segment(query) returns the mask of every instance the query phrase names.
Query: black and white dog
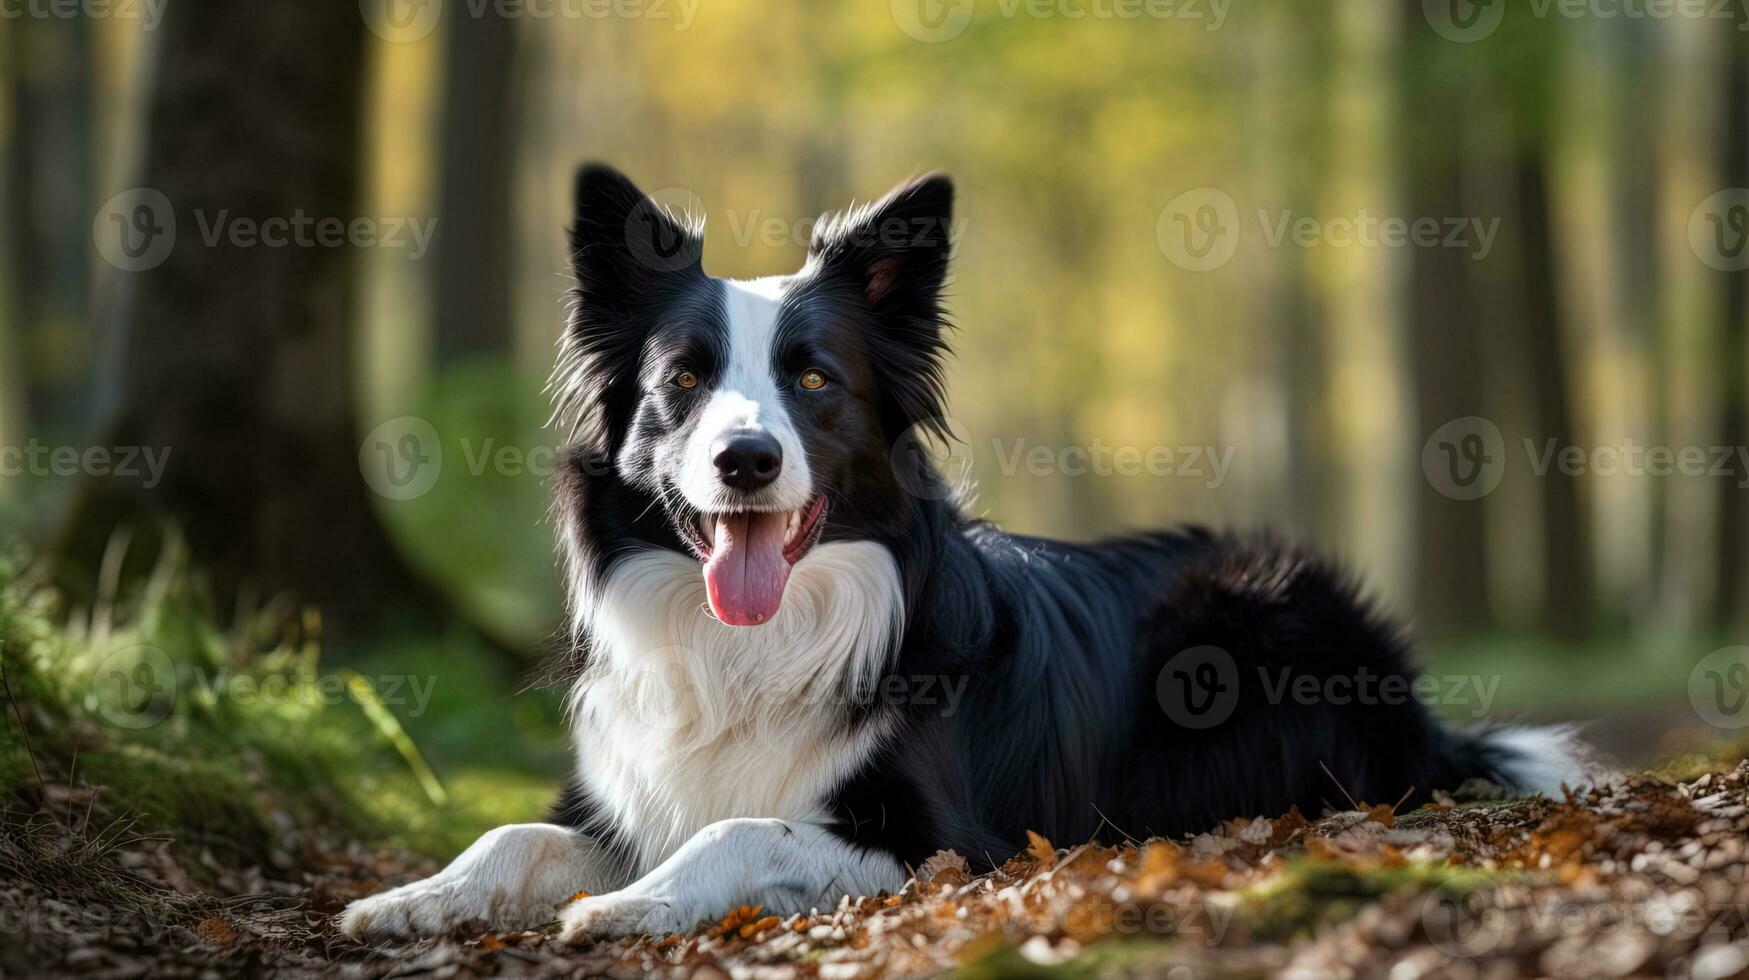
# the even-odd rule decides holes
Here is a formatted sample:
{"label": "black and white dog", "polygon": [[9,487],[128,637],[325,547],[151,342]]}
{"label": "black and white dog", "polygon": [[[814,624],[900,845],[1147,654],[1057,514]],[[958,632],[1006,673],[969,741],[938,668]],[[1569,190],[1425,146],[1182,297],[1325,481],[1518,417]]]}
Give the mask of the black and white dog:
{"label": "black and white dog", "polygon": [[[1206,830],[1225,818],[1318,810],[1348,798],[1390,803],[1481,777],[1518,792],[1552,792],[1586,778],[1575,746],[1563,730],[1448,731],[1407,690],[1414,675],[1403,638],[1330,563],[1286,547],[1189,529],[1086,545],[1011,536],[961,512],[914,443],[943,419],[944,287],[954,189],[947,177],[929,176],[817,225],[806,264],[795,276],[728,282],[702,272],[702,229],[679,222],[614,170],[590,165],[578,174],[571,240],[576,289],[553,388],[571,442],[556,484],[555,514],[573,611],[575,775],[549,821],[491,831],[437,876],[352,903],[341,925],[358,938],[418,937],[463,927],[526,928],[560,918],[566,937],[681,931],[745,903],[788,914],[903,886],[908,870],[940,848],[997,863],[1025,845],[1028,828],[1060,842],[1099,834],[1170,835]],[[1375,678],[1375,697],[1297,697],[1257,678],[1293,676],[1324,692],[1331,681]]]}

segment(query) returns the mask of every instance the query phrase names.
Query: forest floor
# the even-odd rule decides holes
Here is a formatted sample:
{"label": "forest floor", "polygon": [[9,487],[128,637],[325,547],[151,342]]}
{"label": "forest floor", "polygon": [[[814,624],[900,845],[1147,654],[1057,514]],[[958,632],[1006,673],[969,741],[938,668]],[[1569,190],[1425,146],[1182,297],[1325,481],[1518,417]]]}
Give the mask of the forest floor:
{"label": "forest floor", "polygon": [[36,813],[9,812],[0,844],[0,975],[137,976],[341,975],[354,977],[513,975],[852,977],[956,971],[970,976],[1064,975],[1263,976],[1622,976],[1657,974],[1716,978],[1749,975],[1749,766],[1748,762],[1680,782],[1646,773],[1571,799],[1432,806],[1397,814],[1386,804],[1308,819],[1299,814],[1239,820],[1196,838],[1056,847],[1041,838],[993,872],[974,876],[959,855],[937,854],[898,895],[866,897],[814,915],[780,917],[745,908],[698,932],[577,947],[562,945],[549,931],[455,937],[401,946],[363,947],[336,932],[333,917],[347,901],[433,867],[334,844],[303,828],[286,826],[264,863],[238,867],[217,861],[211,850],[137,833],[97,788],[48,782]]}
{"label": "forest floor", "polygon": [[[1209,833],[1177,840],[1046,841],[1040,837],[996,870],[976,875],[960,855],[937,854],[898,895],[870,896],[810,915],[781,917],[746,908],[695,932],[571,948],[546,932],[459,936],[399,946],[362,946],[336,931],[335,916],[348,901],[429,873],[486,827],[538,814],[552,788],[540,775],[473,774],[425,751],[508,762],[513,742],[539,742],[542,720],[503,706],[536,704],[483,677],[469,653],[409,669],[442,643],[379,651],[400,675],[362,659],[330,672],[307,636],[213,630],[169,572],[129,612],[69,610],[0,564],[0,977],[326,975],[362,977],[516,975],[855,977],[892,973],[1215,976],[1626,975],[1749,976],[1749,763],[1739,742],[1563,800],[1447,802],[1404,813],[1379,800],[1331,814],[1244,815]],[[422,679],[442,678],[414,703],[395,699]]]}

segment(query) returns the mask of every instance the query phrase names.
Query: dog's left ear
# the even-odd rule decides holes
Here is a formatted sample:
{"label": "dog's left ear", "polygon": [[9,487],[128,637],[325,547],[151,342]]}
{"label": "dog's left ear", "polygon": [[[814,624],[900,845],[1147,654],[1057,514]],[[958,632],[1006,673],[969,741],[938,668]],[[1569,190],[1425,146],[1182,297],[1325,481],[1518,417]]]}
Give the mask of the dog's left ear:
{"label": "dog's left ear", "polygon": [[876,311],[897,312],[917,303],[936,304],[946,275],[950,250],[954,188],[950,177],[934,172],[901,185],[875,203],[850,210],[821,221],[811,239],[810,254],[825,270],[848,277],[859,286],[865,301]]}
{"label": "dog's left ear", "polygon": [[944,335],[948,321],[941,301],[952,247],[953,183],[945,174],[934,173],[908,181],[874,203],[823,219],[815,229],[808,254],[823,279],[836,282],[858,296],[875,319],[868,338],[884,396],[889,402],[886,422],[893,437],[912,424],[940,428],[945,398],[942,358],[949,349]]}

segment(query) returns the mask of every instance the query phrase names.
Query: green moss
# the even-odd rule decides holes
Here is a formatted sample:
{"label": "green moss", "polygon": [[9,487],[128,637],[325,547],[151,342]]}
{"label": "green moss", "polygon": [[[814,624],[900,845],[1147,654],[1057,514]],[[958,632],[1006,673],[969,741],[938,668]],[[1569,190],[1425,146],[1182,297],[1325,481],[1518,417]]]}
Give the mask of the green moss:
{"label": "green moss", "polygon": [[1460,866],[1412,863],[1394,868],[1364,868],[1329,860],[1303,858],[1293,861],[1261,885],[1241,893],[1240,914],[1261,938],[1274,940],[1313,933],[1319,926],[1349,920],[1363,907],[1393,893],[1436,892],[1441,889],[1468,889],[1502,877],[1498,874]]}
{"label": "green moss", "polygon": [[[55,598],[18,577],[16,564],[0,564],[0,658],[11,693],[0,740],[0,794],[34,807],[38,766],[45,781],[101,787],[103,800],[146,832],[239,861],[261,860],[277,842],[277,827],[299,826],[366,843],[401,846],[439,857],[451,855],[494,824],[539,818],[556,791],[563,743],[553,697],[516,698],[513,678],[466,641],[435,637],[401,637],[347,667],[327,665],[314,645],[261,636],[254,626],[223,632],[201,611],[198,588],[181,569],[161,569],[139,598],[124,602],[96,628],[83,627],[90,614],[60,609]],[[440,748],[428,761],[424,745]]]}

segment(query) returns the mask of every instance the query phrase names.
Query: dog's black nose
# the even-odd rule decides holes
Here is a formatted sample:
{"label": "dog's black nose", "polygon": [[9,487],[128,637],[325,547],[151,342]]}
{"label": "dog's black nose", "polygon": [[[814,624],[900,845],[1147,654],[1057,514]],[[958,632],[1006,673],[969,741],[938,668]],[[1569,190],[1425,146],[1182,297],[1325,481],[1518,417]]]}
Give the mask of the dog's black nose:
{"label": "dog's black nose", "polygon": [[738,432],[719,439],[713,444],[713,462],[723,483],[730,487],[745,491],[757,490],[773,482],[782,470],[782,448],[775,438],[765,432]]}

